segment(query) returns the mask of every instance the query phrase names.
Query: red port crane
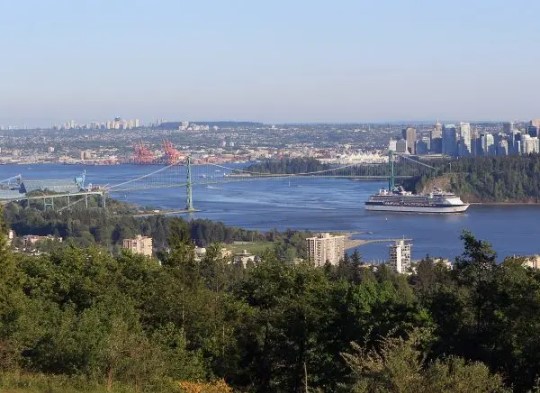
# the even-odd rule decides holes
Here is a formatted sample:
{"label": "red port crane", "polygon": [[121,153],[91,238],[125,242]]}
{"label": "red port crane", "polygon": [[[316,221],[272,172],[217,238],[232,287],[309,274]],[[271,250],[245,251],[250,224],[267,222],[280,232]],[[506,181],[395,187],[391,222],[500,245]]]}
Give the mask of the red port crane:
{"label": "red port crane", "polygon": [[165,153],[165,158],[168,165],[174,165],[179,163],[185,158],[184,154],[177,150],[172,143],[168,140],[164,140],[163,145]]}
{"label": "red port crane", "polygon": [[155,157],[152,151],[141,142],[134,145],[134,154],[133,159],[134,163],[139,164],[150,164],[154,163]]}

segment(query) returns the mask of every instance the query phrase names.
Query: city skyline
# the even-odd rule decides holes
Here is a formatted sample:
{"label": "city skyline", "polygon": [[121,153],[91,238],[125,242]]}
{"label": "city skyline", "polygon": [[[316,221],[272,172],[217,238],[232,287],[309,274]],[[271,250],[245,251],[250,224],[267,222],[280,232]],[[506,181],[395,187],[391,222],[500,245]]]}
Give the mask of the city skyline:
{"label": "city skyline", "polygon": [[0,44],[5,59],[0,66],[0,73],[5,75],[0,103],[0,123],[42,127],[75,119],[82,123],[121,115],[126,118],[140,118],[147,122],[157,118],[171,119],[260,121],[267,123],[327,123],[406,122],[457,119],[504,121],[510,119],[530,119],[536,117],[534,93],[540,86],[540,79],[535,70],[540,57],[537,52],[538,32],[536,20],[540,5],[532,1],[507,2],[501,1],[455,1],[406,3],[395,1],[378,4],[344,1],[335,3],[298,1],[293,4],[281,1],[261,5],[243,1],[186,3],[170,1],[114,1],[72,2],[59,0],[45,3],[34,1],[0,3]]}

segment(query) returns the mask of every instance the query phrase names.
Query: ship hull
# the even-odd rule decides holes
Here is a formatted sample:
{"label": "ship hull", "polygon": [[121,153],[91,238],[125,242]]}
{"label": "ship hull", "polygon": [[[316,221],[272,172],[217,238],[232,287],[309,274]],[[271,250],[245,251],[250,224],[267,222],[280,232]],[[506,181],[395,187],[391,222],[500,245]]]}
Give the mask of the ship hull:
{"label": "ship hull", "polygon": [[395,206],[379,204],[366,204],[364,209],[371,211],[378,211],[399,212],[422,213],[450,214],[455,213],[462,213],[466,211],[469,206],[468,204],[452,206],[409,206],[403,205],[399,206]]}

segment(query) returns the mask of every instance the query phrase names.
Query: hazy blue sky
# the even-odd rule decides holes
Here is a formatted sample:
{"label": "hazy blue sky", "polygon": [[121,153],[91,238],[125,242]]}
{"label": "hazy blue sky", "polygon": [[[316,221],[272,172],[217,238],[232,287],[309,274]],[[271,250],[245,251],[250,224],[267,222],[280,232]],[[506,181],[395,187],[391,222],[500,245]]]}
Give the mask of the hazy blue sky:
{"label": "hazy blue sky", "polygon": [[0,124],[45,124],[73,119],[80,121],[102,120],[116,116],[149,120],[156,118],[177,119],[230,119],[272,122],[330,122],[447,119],[527,119],[540,116],[540,1],[468,0],[368,1],[264,0],[189,0],[0,0]]}

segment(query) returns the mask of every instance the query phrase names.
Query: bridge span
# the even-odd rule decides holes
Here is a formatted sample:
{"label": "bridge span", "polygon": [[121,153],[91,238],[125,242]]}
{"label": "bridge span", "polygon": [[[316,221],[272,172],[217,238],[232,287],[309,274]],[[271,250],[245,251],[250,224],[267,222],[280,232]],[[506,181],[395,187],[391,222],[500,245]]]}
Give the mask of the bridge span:
{"label": "bridge span", "polygon": [[[88,197],[93,196],[99,197],[102,207],[106,206],[107,195],[156,189],[175,188],[185,188],[185,205],[181,208],[176,210],[180,212],[195,212],[192,189],[196,186],[205,186],[225,183],[281,179],[308,178],[316,179],[325,178],[360,180],[386,180],[388,176],[381,173],[386,164],[351,164],[318,171],[298,173],[283,173],[277,174],[248,171],[237,163],[229,166],[214,163],[194,164],[189,156],[184,163],[167,165],[146,173],[131,178],[117,179],[114,185],[109,184],[97,187],[85,184],[86,173],[71,180],[65,181],[59,186],[59,180],[28,180],[19,175],[0,181],[0,205],[12,202],[42,200],[45,209],[50,208],[55,209],[54,201],[60,198],[64,198],[68,201],[66,206],[62,206],[59,210],[63,210],[83,202],[88,208]],[[396,176],[396,178],[408,178],[412,176]]]}

